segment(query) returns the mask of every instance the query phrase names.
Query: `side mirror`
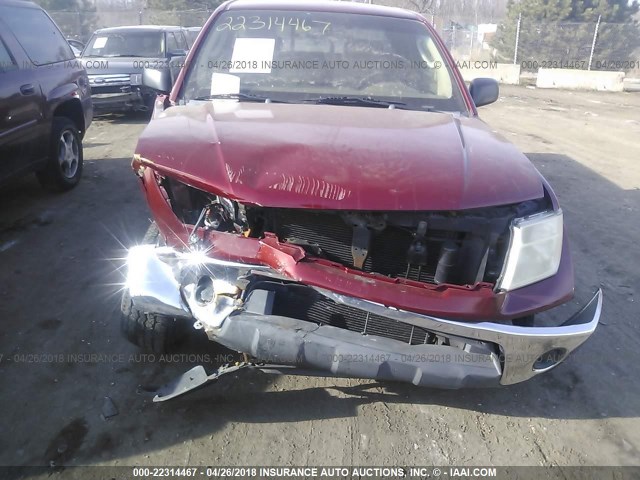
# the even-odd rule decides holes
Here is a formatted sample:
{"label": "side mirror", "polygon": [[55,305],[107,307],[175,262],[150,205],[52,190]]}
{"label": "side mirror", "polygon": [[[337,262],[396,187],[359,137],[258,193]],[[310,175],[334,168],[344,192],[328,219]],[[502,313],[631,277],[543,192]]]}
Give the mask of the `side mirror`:
{"label": "side mirror", "polygon": [[167,94],[172,90],[172,81],[170,69],[160,69],[144,68],[142,74],[142,85],[157,91],[157,92]]}
{"label": "side mirror", "polygon": [[469,87],[470,94],[476,106],[479,107],[493,103],[499,98],[499,85],[496,80],[489,78],[476,78],[471,83]]}

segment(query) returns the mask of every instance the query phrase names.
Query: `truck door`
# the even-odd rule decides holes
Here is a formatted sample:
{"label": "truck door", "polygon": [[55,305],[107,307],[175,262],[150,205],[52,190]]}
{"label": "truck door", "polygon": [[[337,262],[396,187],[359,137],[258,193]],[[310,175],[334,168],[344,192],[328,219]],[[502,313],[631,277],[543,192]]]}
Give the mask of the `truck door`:
{"label": "truck door", "polygon": [[40,124],[42,120],[40,86],[36,79],[35,70],[31,68],[24,68],[16,61],[17,56],[10,51],[6,43],[0,34],[0,181],[19,173],[32,167],[34,162],[41,160],[37,155],[40,129]]}

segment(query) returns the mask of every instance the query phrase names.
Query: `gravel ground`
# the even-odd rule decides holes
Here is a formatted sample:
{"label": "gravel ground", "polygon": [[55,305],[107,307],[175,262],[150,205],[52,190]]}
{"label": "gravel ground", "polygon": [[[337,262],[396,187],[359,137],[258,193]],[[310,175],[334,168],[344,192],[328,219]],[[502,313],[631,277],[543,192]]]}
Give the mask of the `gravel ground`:
{"label": "gravel ground", "polygon": [[[640,247],[640,95],[546,91],[511,86],[496,104],[480,109],[484,119],[525,152],[555,188],[564,210],[575,261],[576,298],[551,314],[559,319],[567,317],[600,286],[605,291],[602,323],[587,344],[559,368],[523,384],[492,390],[439,391],[367,381],[302,377],[275,377],[249,372],[165,404],[153,404],[145,390],[165,382],[200,362],[211,368],[228,354],[196,336],[173,357],[152,361],[122,339],[118,330],[123,249],[141,239],[149,223],[149,213],[129,164],[137,138],[144,127],[143,119],[116,115],[95,120],[85,139],[85,175],[77,190],[56,196],[43,193],[32,178],[19,181],[0,191],[0,429],[0,465],[202,465],[206,464],[383,465],[447,464],[470,465],[640,465],[640,319],[638,314]],[[105,420],[103,413],[105,397],[110,397],[119,414]]]}

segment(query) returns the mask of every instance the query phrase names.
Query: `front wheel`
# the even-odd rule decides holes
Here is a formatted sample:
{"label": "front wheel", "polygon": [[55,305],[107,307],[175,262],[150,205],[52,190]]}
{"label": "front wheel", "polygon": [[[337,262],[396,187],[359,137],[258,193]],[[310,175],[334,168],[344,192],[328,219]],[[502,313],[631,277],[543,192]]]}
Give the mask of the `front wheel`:
{"label": "front wheel", "polygon": [[167,353],[183,339],[186,333],[186,324],[183,320],[153,313],[147,313],[135,307],[129,293],[125,290],[122,297],[121,306],[121,320],[120,324],[121,332],[127,340],[146,351],[158,354]]}
{"label": "front wheel", "polygon": [[[120,326],[121,332],[126,339],[144,350],[157,354],[166,353],[183,340],[187,333],[187,324],[186,320],[166,316],[148,312],[136,308],[127,290],[124,290],[121,305],[121,319]],[[161,238],[157,225],[154,221],[149,227],[143,239],[143,244],[150,244],[157,245],[161,243]]]}
{"label": "front wheel", "polygon": [[82,142],[78,128],[73,121],[65,117],[53,117],[48,159],[45,168],[37,173],[37,177],[42,186],[51,191],[64,191],[69,190],[76,186],[81,178],[83,167],[83,151]]}

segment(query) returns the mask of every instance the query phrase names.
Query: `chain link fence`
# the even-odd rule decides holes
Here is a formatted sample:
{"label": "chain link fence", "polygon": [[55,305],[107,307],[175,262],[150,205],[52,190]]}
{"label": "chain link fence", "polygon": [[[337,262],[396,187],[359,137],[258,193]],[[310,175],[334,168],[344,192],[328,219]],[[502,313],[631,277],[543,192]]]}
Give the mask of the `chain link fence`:
{"label": "chain link fence", "polygon": [[504,62],[520,64],[524,71],[535,71],[539,68],[559,68],[593,70],[623,71],[628,72],[640,70],[640,28],[634,24],[605,23],[600,21],[576,23],[559,22],[539,23],[529,21],[523,17],[514,24],[502,23],[498,28],[494,38],[490,40],[489,47],[495,57]]}
{"label": "chain link fence", "polygon": [[628,23],[622,24],[599,22],[565,23],[552,22],[544,23],[530,22],[525,17],[511,23],[491,24],[465,24],[449,19],[442,19],[438,25],[436,16],[435,28],[455,58],[460,61],[492,60],[504,63],[519,64],[524,71],[536,71],[540,68],[554,68],[619,71],[640,73],[640,28],[636,25]]}
{"label": "chain link fence", "polygon": [[[494,61],[520,64],[523,71],[535,71],[539,68],[564,68],[594,70],[609,70],[631,72],[640,74],[640,28],[633,23],[617,24],[596,21],[589,23],[543,23],[533,22],[524,17],[500,23],[490,23],[490,17],[466,16],[458,15],[454,17],[427,12],[423,14],[434,26],[457,61]],[[177,25],[188,27],[202,26],[212,12],[203,10],[169,11],[146,9],[141,11],[129,10],[117,11],[75,12],[57,11],[49,12],[68,38],[75,38],[85,42],[97,28],[142,24]],[[388,0],[397,5],[397,0]]]}

